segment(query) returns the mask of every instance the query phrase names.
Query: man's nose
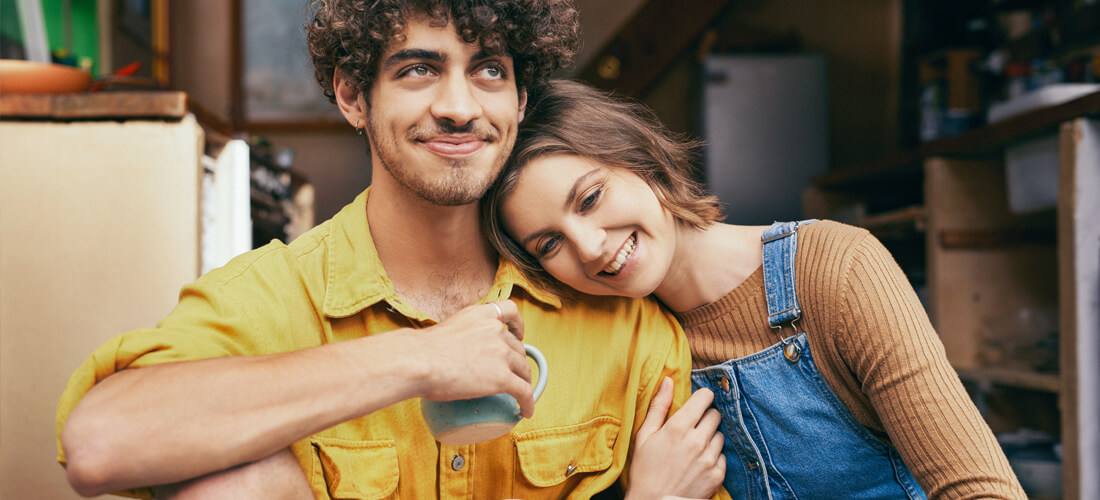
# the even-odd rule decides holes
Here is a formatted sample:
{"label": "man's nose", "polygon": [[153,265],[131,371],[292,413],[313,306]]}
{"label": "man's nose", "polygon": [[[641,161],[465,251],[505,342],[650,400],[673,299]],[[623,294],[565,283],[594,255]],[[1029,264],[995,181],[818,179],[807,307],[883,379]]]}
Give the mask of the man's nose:
{"label": "man's nose", "polygon": [[475,94],[475,90],[470,82],[464,77],[453,77],[444,80],[434,101],[431,108],[432,113],[435,118],[446,121],[455,126],[463,126],[482,116],[482,107]]}

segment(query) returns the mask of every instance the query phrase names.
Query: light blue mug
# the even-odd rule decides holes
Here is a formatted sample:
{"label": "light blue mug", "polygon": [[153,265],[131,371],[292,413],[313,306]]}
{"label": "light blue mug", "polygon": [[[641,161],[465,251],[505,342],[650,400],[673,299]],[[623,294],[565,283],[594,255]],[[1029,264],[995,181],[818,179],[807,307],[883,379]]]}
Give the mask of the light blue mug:
{"label": "light blue mug", "polygon": [[[468,445],[496,438],[508,433],[522,418],[521,410],[515,398],[505,393],[501,393],[478,398],[449,401],[435,401],[422,398],[421,403],[422,414],[432,433],[440,443],[448,445]],[[548,371],[546,359],[538,349],[528,344],[524,344],[527,355],[534,359],[538,367],[538,377],[533,390],[533,397],[537,401],[545,388]]]}

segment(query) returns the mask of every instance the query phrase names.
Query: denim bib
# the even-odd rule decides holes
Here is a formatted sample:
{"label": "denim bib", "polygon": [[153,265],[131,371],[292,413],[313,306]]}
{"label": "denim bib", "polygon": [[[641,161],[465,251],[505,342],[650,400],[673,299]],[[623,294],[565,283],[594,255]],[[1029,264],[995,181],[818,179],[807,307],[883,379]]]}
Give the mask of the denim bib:
{"label": "denim bib", "polygon": [[798,331],[797,320],[801,315],[795,291],[795,255],[797,248],[797,228],[814,220],[773,224],[763,235],[763,267],[770,326],[782,335],[786,327],[792,334],[766,350],[717,365],[691,371],[694,388],[708,387],[715,395],[713,406],[721,412],[720,430],[725,436],[724,453],[727,463],[724,486],[733,498],[758,499],[927,499],[893,445],[880,439],[859,423],[822,377],[813,360],[806,333]]}

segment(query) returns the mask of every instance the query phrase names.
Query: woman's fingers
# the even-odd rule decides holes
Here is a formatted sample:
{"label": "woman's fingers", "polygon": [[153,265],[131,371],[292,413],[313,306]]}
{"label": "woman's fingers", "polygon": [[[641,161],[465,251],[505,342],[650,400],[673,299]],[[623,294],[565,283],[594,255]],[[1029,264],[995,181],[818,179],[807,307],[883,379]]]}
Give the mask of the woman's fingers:
{"label": "woman's fingers", "polygon": [[709,408],[698,422],[696,429],[709,435],[716,432],[721,421],[720,413],[715,408]]}
{"label": "woman's fingers", "polygon": [[666,376],[661,383],[658,392],[651,400],[646,417],[638,432],[638,439],[642,440],[655,433],[663,426],[668,412],[671,406],[673,399],[674,389],[672,379]]}
{"label": "woman's fingers", "polygon": [[708,389],[702,388],[692,394],[689,398],[668,420],[669,425],[689,429],[696,427],[713,401],[713,393]]}
{"label": "woman's fingers", "polygon": [[724,446],[724,436],[720,433],[714,433],[711,438],[705,450],[704,455],[706,457],[712,457],[717,463],[720,458],[724,466],[724,456],[721,454]]}

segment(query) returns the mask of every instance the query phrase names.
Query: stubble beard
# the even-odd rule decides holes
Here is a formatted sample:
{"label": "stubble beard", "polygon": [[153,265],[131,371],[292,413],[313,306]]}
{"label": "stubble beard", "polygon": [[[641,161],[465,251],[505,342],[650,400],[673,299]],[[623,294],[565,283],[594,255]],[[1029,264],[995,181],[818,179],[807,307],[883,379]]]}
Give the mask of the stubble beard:
{"label": "stubble beard", "polygon": [[[429,176],[409,166],[403,167],[397,151],[396,140],[375,139],[382,137],[381,128],[374,120],[373,115],[367,114],[367,141],[376,154],[383,167],[397,183],[427,203],[439,206],[459,206],[474,203],[483,197],[502,169],[511,148],[504,148],[499,157],[492,159],[493,165],[486,171],[481,172],[466,159],[450,160],[443,176]],[[411,130],[408,135],[413,137],[417,134]],[[498,142],[502,139],[498,135],[493,142]]]}

